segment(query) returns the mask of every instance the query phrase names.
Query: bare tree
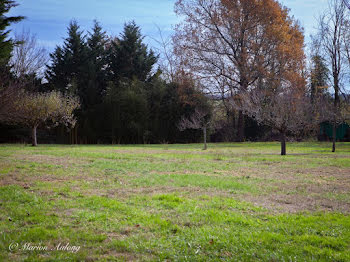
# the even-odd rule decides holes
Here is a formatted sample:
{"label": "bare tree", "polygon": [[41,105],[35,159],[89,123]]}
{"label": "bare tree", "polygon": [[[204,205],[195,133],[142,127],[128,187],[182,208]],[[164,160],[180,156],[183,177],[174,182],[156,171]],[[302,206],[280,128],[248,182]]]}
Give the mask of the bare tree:
{"label": "bare tree", "polygon": [[159,39],[153,38],[152,39],[157,43],[158,47],[155,47],[160,55],[159,58],[158,62],[159,66],[162,71],[162,75],[167,82],[175,82],[176,78],[177,72],[179,69],[179,57],[176,56],[173,51],[173,39],[170,37],[166,37],[159,26],[156,26],[158,31]]}
{"label": "bare tree", "polygon": [[336,129],[338,124],[343,121],[341,99],[340,97],[343,92],[343,83],[346,65],[346,51],[349,47],[348,43],[349,39],[346,39],[347,33],[349,31],[346,13],[350,11],[347,10],[343,0],[329,0],[329,7],[325,13],[320,18],[317,39],[319,43],[320,49],[330,69],[331,73],[332,87],[334,94],[334,103],[332,111],[332,118],[331,120],[333,128],[333,141],[332,152],[335,152],[336,148]]}
{"label": "bare tree", "polygon": [[[303,38],[299,25],[288,16],[288,11],[275,0],[258,1],[252,0],[178,0],[176,4],[176,13],[184,17],[184,22],[177,26],[174,39],[176,54],[183,57],[182,61],[189,70],[196,73],[197,78],[201,81],[203,86],[207,86],[210,92],[221,94],[226,99],[247,90],[256,83],[262,74],[272,66],[271,61],[275,52],[279,47],[280,42],[299,34]],[[239,142],[244,140],[244,115],[239,109],[237,136]],[[295,55],[299,56],[300,49],[295,47]]]}
{"label": "bare tree", "polygon": [[26,93],[24,92],[24,88],[29,86],[35,79],[36,76],[41,76],[45,67],[49,60],[49,56],[44,48],[39,46],[35,36],[28,31],[23,30],[21,34],[15,34],[14,42],[16,44],[12,52],[12,56],[9,62],[9,66],[14,74],[14,78],[8,73],[4,73],[0,74],[0,122],[10,122],[15,119],[19,119],[23,112],[14,106],[14,104],[20,101]]}
{"label": "bare tree", "polygon": [[15,33],[15,39],[18,44],[15,47],[12,53],[12,57],[10,63],[13,72],[17,78],[22,79],[26,76],[31,75],[43,75],[45,67],[49,61],[49,57],[47,52],[45,48],[39,45],[36,37],[33,33],[32,35],[29,30],[24,30],[20,33]]}
{"label": "bare tree", "polygon": [[226,123],[223,121],[222,108],[215,99],[211,98],[211,99],[204,103],[195,106],[195,112],[188,117],[183,116],[177,126],[181,132],[187,129],[202,130],[203,134],[203,143],[204,145],[203,150],[207,150],[207,143],[208,131],[216,131],[220,129]]}
{"label": "bare tree", "polygon": [[48,93],[33,93],[22,91],[20,96],[16,96],[17,100],[12,100],[2,118],[3,122],[10,124],[22,125],[31,128],[32,144],[33,146],[37,146],[37,129],[40,125],[44,127],[55,126],[61,124],[68,126],[74,127],[76,121],[72,112],[80,106],[77,98],[69,96],[63,96],[61,93],[53,91]]}
{"label": "bare tree", "polygon": [[344,47],[344,51],[347,62],[347,67],[348,71],[347,72],[348,84],[350,84],[350,9],[349,7],[349,11],[346,12],[347,15],[344,24],[345,22],[345,25],[344,30],[345,28],[343,40]]}
{"label": "bare tree", "polygon": [[350,1],[348,0],[343,0],[344,4],[350,9]]}
{"label": "bare tree", "polygon": [[260,124],[265,124],[278,131],[280,135],[281,149],[281,155],[286,155],[286,136],[289,134],[297,134],[298,132],[305,131],[313,128],[315,122],[311,100],[307,95],[299,90],[290,88],[286,89],[281,89],[273,91],[265,89],[256,88],[250,92],[241,93],[240,99],[244,99],[245,103],[239,103],[239,107],[248,115],[252,117]]}
{"label": "bare tree", "polygon": [[183,131],[187,129],[201,129],[203,132],[203,140],[204,146],[203,150],[207,150],[207,130],[211,127],[213,126],[212,118],[211,118],[209,110],[196,108],[195,112],[188,118],[184,117],[183,116],[180,122],[179,121],[178,127],[180,131]]}

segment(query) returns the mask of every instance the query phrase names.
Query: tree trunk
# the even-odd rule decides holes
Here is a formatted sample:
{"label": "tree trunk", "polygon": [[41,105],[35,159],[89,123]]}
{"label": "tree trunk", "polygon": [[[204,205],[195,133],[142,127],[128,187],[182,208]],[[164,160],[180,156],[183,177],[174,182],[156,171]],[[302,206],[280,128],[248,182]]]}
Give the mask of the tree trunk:
{"label": "tree trunk", "polygon": [[333,140],[332,152],[335,152],[336,148],[336,133],[337,125],[336,127],[337,119],[337,114],[340,114],[340,110],[339,106],[340,104],[339,91],[339,74],[337,73],[333,73],[334,83],[334,111],[334,120],[332,128],[332,135],[333,137],[332,142]]}
{"label": "tree trunk", "polygon": [[245,124],[243,112],[240,109],[238,117],[237,134],[237,142],[243,142],[244,140],[245,133],[244,135]]}
{"label": "tree trunk", "polygon": [[74,128],[74,144],[78,144],[79,143],[78,140],[78,124],[76,124]]}
{"label": "tree trunk", "polygon": [[281,132],[281,139],[280,137],[281,141],[280,139],[281,145],[281,154],[282,156],[286,155],[286,137],[285,132]]}
{"label": "tree trunk", "polygon": [[37,126],[33,126],[32,129],[32,146],[37,146]]}
{"label": "tree trunk", "polygon": [[204,141],[204,146],[203,150],[207,150],[207,129],[205,126],[203,129],[203,133],[204,139],[203,137]]}
{"label": "tree trunk", "polygon": [[[231,111],[230,113],[229,111],[228,119],[228,123],[232,122],[231,123],[232,129],[231,129],[232,131],[228,134],[227,135],[227,142],[234,142],[237,136],[236,129],[237,129],[236,126],[237,126],[236,123],[236,113],[235,111]],[[231,115],[231,120],[230,118]]]}
{"label": "tree trunk", "polygon": [[71,129],[70,134],[70,140],[71,140],[70,142],[72,145],[77,144],[76,130],[76,126],[75,126]]}
{"label": "tree trunk", "polygon": [[336,150],[336,123],[334,122],[332,126],[332,138],[333,136],[332,140],[333,144],[332,148],[332,152],[335,152]]}

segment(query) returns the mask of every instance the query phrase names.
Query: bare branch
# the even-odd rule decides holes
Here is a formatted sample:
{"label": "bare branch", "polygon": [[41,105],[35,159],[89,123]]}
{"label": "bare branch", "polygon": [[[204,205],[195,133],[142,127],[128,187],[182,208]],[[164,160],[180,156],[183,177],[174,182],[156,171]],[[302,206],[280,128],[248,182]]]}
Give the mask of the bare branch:
{"label": "bare branch", "polygon": [[46,49],[42,47],[38,44],[36,36],[31,34],[29,30],[24,30],[20,33],[15,33],[15,39],[19,44],[14,47],[10,64],[14,73],[18,78],[22,78],[27,75],[34,75],[43,76],[44,71],[45,67],[49,61],[49,57]]}

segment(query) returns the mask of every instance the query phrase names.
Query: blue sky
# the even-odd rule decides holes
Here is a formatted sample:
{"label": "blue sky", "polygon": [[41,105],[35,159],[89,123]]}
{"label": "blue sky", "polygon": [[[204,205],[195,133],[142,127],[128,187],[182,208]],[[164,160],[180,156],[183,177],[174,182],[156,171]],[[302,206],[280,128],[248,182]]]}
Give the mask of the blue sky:
{"label": "blue sky", "polygon": [[[143,34],[146,35],[146,41],[151,45],[156,44],[151,38],[158,38],[157,26],[159,26],[165,35],[169,35],[172,31],[173,26],[177,23],[178,19],[174,13],[173,8],[175,0],[73,0],[18,0],[19,6],[11,10],[11,15],[25,15],[27,19],[18,24],[13,26],[13,30],[20,31],[23,29],[28,29],[37,36],[41,44],[51,51],[57,44],[61,44],[63,39],[66,35],[66,29],[69,22],[73,18],[77,20],[83,30],[89,30],[91,27],[95,18],[99,21],[108,34],[113,35],[117,35],[121,32],[124,22],[134,20],[137,24],[141,26]],[[281,2],[286,6],[291,9],[291,14],[300,21],[301,25],[305,28],[305,36],[308,41],[309,35],[313,33],[316,22],[315,18],[327,7],[327,0],[282,0]]]}

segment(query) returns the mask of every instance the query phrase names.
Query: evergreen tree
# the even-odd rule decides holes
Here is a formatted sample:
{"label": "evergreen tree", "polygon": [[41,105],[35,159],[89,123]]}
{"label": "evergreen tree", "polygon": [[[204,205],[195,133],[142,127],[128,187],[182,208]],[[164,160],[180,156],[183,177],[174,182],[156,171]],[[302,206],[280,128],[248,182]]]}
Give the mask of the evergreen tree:
{"label": "evergreen tree", "polygon": [[142,36],[140,28],[133,22],[129,22],[131,23],[125,24],[123,33],[121,34],[121,38],[113,42],[110,58],[112,75],[114,80],[118,80],[122,78],[126,78],[131,79],[136,78],[141,81],[146,81],[150,77],[153,66],[157,62],[158,58],[151,49],[149,51],[147,45],[143,43],[144,36]]}
{"label": "evergreen tree", "polygon": [[[18,5],[15,1],[9,0],[0,0],[0,120],[3,119],[3,116],[9,114],[9,106],[13,100],[17,99],[19,86],[13,83],[13,76],[10,71],[9,62],[14,45],[16,44],[14,40],[8,37],[11,31],[8,27],[12,24],[17,23],[25,18],[22,16],[7,16],[7,14],[10,10]],[[14,129],[0,123],[0,131],[2,138],[7,136],[11,137],[13,131],[17,131],[17,129]]]}
{"label": "evergreen tree", "polygon": [[88,54],[87,66],[88,80],[88,90],[90,94],[89,101],[92,104],[100,103],[102,100],[102,96],[106,90],[107,80],[106,74],[107,56],[106,48],[107,40],[107,36],[98,22],[94,20],[94,26],[91,33],[89,31],[89,36],[87,40]]}
{"label": "evergreen tree", "polygon": [[6,16],[6,15],[10,10],[12,8],[17,6],[18,4],[15,3],[15,1],[9,0],[1,0],[0,3],[0,71],[3,72],[11,56],[11,54],[14,44],[13,40],[8,37],[11,30],[7,28],[13,23],[15,23],[20,21],[25,18],[22,16]]}
{"label": "evergreen tree", "polygon": [[51,85],[52,88],[63,92],[73,93],[77,93],[81,99],[83,92],[83,85],[78,85],[85,80],[83,73],[87,58],[87,50],[85,40],[85,36],[83,36],[83,32],[79,30],[79,26],[76,21],[73,20],[68,27],[68,37],[64,41],[63,47],[57,46],[54,52],[50,56],[52,60],[52,64],[47,67],[46,77]]}
{"label": "evergreen tree", "polygon": [[85,140],[87,140],[86,135],[81,131],[85,131],[84,124],[87,120],[87,116],[86,111],[87,111],[89,98],[87,90],[88,84],[88,72],[87,68],[88,62],[88,50],[85,36],[83,31],[81,31],[77,22],[72,20],[67,30],[68,31],[68,35],[62,47],[57,46],[54,52],[50,55],[53,63],[47,67],[46,77],[49,83],[48,84],[51,89],[60,91],[64,93],[77,95],[80,98],[81,108],[75,112],[78,121],[76,127],[74,141],[78,140],[78,133],[81,141],[83,136]]}
{"label": "evergreen tree", "polygon": [[47,79],[49,83],[48,82],[49,89],[53,89],[65,92],[67,91],[67,87],[69,83],[69,79],[67,74],[67,70],[66,65],[67,67],[66,55],[63,48],[59,46],[57,46],[54,51],[54,52],[50,54],[51,61],[51,65],[48,65],[45,73],[46,79]]}
{"label": "evergreen tree", "polygon": [[145,83],[135,79],[121,82],[117,85],[112,82],[110,82],[105,99],[106,111],[108,113],[109,133],[112,143],[145,143],[145,134],[147,123],[147,98],[145,92]]}
{"label": "evergreen tree", "polygon": [[153,51],[148,49],[147,45],[143,43],[143,38],[140,28],[133,22],[126,24],[120,38],[110,42],[110,46],[108,54],[108,65],[110,82],[105,101],[110,125],[109,132],[112,142],[137,143],[147,142],[148,138],[149,130],[147,130],[148,112],[148,103],[146,90],[148,86],[147,81],[151,79],[153,66],[157,62],[157,58]]}
{"label": "evergreen tree", "polygon": [[320,56],[315,54],[312,58],[311,80],[311,98],[313,102],[315,98],[315,97],[320,94],[324,93],[327,87],[329,71],[326,65],[324,59]]}
{"label": "evergreen tree", "polygon": [[105,95],[107,84],[107,74],[106,70],[107,60],[106,52],[107,36],[98,22],[94,20],[94,25],[91,32],[88,33],[87,42],[87,59],[84,68],[85,79],[86,81],[83,100],[84,100],[85,108],[84,112],[82,112],[81,119],[84,118],[83,121],[82,131],[88,139],[90,141],[96,142],[100,136],[103,118],[100,116],[104,114],[105,109],[103,103],[103,96]]}
{"label": "evergreen tree", "polygon": [[[49,81],[48,85],[53,89],[78,95],[82,107],[75,113],[77,117],[77,126],[73,132],[73,142],[86,143],[106,142],[121,143],[149,143],[189,141],[190,136],[194,131],[179,132],[177,125],[182,116],[192,114],[197,103],[195,96],[190,97],[194,92],[185,88],[186,94],[181,91],[180,85],[174,83],[166,84],[160,77],[161,71],[152,74],[153,67],[157,60],[157,56],[144,44],[140,29],[134,22],[126,24],[121,38],[113,41],[109,40],[99,23],[95,21],[91,32],[85,37],[76,22],[72,21],[68,28],[68,35],[62,46],[57,46],[55,50],[51,55],[52,63],[47,69],[46,76]],[[183,96],[196,102],[192,105],[183,100]]]}

